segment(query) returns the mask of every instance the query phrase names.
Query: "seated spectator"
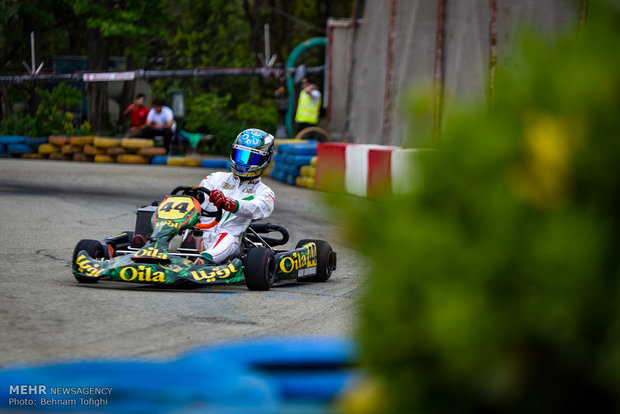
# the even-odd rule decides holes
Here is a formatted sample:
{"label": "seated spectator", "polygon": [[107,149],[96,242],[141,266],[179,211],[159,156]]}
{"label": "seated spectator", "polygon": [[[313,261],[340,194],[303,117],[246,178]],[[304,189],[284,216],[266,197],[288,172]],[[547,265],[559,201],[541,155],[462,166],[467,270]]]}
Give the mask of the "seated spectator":
{"label": "seated spectator", "polygon": [[169,151],[170,143],[173,136],[172,126],[174,121],[174,115],[172,110],[168,107],[164,105],[165,101],[161,98],[155,98],[153,101],[153,107],[148,114],[145,128],[142,135],[146,138],[153,138],[161,135],[164,139],[164,146],[168,154]]}
{"label": "seated spectator", "polygon": [[124,117],[131,113],[131,119],[129,128],[124,137],[137,137],[141,136],[146,124],[149,108],[145,104],[145,95],[142,93],[138,93],[135,98],[134,103],[130,104],[123,113]]}

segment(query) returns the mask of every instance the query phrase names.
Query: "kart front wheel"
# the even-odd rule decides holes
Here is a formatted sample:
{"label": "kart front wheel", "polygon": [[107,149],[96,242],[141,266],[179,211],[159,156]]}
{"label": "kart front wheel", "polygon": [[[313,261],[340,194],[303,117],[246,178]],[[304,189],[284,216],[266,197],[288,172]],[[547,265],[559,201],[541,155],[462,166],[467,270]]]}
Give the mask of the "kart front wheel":
{"label": "kart front wheel", "polygon": [[297,249],[308,243],[312,242],[316,244],[317,254],[317,272],[315,276],[304,278],[303,281],[314,282],[325,282],[330,278],[332,271],[336,269],[336,255],[331,246],[328,242],[322,240],[304,239],[297,242],[296,249]]}
{"label": "kart front wheel", "polygon": [[[102,243],[96,240],[87,239],[83,239],[78,242],[74,250],[72,262],[72,265],[75,269],[77,256],[81,251],[86,251],[88,255],[95,259],[106,259],[106,251]],[[73,274],[76,280],[81,283],[96,283],[98,280],[98,278],[90,277],[86,277]]]}
{"label": "kart front wheel", "polygon": [[275,259],[273,251],[267,248],[257,247],[249,250],[245,265],[244,272],[246,284],[249,290],[264,291],[269,290],[275,279]]}

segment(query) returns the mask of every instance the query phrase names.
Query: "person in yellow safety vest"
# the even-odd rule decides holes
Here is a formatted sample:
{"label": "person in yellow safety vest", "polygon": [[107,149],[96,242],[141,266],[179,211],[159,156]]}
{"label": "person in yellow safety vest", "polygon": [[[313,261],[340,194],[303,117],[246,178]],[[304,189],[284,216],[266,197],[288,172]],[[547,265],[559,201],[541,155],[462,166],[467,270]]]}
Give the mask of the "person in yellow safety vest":
{"label": "person in yellow safety vest", "polygon": [[322,95],[315,84],[311,83],[307,78],[303,78],[300,83],[302,89],[299,96],[295,120],[297,127],[297,133],[308,127],[315,126],[318,124]]}

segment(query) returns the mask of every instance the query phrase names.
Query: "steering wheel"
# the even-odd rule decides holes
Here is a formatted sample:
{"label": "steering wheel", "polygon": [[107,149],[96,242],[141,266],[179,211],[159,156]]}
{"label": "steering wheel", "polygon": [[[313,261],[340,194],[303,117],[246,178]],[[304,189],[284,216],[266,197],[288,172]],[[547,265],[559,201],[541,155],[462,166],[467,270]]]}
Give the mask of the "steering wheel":
{"label": "steering wheel", "polygon": [[[208,200],[210,193],[209,189],[202,187],[178,186],[170,192],[170,195],[174,195],[178,194],[190,196],[196,199],[201,205]],[[209,217],[214,217],[214,220],[208,223],[199,223],[195,225],[195,228],[200,229],[208,229],[214,227],[221,220],[223,213],[223,206],[222,204],[218,207],[216,212],[207,212],[205,209],[201,209],[201,215]]]}

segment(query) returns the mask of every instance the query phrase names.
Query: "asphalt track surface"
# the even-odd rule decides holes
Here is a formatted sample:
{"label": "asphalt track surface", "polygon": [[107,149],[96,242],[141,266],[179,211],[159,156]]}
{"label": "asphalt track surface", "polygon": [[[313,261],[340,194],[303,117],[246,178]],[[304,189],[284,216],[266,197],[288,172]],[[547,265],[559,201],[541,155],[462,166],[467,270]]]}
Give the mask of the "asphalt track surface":
{"label": "asphalt track surface", "polygon": [[286,247],[293,248],[300,238],[315,238],[329,241],[338,255],[338,268],[327,283],[293,283],[277,286],[266,292],[251,292],[244,285],[203,287],[185,290],[107,281],[92,285],[78,284],[71,274],[70,260],[76,243],[82,238],[101,239],[120,231],[133,229],[136,209],[162,197],[177,185],[197,185],[211,170],[200,168],[106,164],[12,159],[0,159],[0,365],[99,357],[170,357],[197,346],[241,338],[296,335],[349,337],[353,335],[363,267],[354,251],[338,238],[343,229],[338,220],[331,218],[321,203],[321,193],[265,179],[276,193],[276,209],[269,222],[284,225],[292,236]]}

